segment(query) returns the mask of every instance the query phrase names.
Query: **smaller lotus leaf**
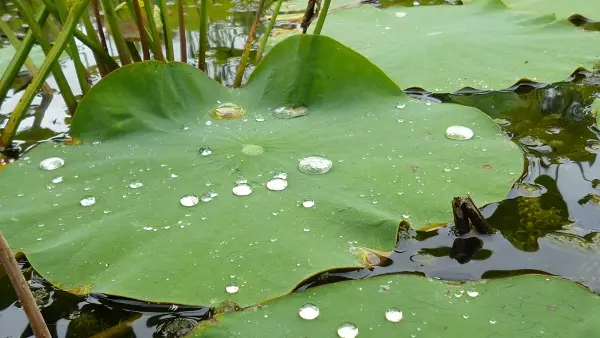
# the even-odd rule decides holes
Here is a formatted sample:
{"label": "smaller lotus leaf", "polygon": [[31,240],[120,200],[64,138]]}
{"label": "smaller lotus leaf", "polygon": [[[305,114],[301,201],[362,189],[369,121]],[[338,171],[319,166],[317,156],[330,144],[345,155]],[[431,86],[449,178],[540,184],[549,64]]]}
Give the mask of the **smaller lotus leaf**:
{"label": "smaller lotus leaf", "polygon": [[[271,301],[246,311],[219,315],[212,320],[202,322],[196,332],[195,337],[292,337],[335,337],[337,329],[344,323],[351,323],[358,331],[358,337],[392,337],[459,338],[467,336],[486,337],[542,337],[547,336],[594,337],[600,329],[600,323],[597,318],[597,310],[600,305],[600,297],[579,285],[563,279],[549,276],[529,275],[504,279],[456,284],[409,275],[395,275],[378,277],[356,281],[335,283],[296,293]],[[298,310],[307,304],[312,304],[320,310],[318,316],[311,320],[301,319]]]}

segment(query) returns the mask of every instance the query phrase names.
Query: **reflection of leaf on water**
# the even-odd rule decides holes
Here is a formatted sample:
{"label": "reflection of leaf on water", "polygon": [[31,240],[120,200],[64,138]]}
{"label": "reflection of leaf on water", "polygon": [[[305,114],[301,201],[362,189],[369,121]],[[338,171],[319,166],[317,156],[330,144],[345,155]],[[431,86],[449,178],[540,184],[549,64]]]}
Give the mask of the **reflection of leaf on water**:
{"label": "reflection of leaf on water", "polygon": [[502,235],[514,246],[519,249],[525,251],[536,251],[539,249],[538,238],[543,237],[555,231],[562,229],[564,225],[569,223],[567,206],[560,193],[555,181],[548,175],[541,175],[534,182],[547,188],[547,192],[539,197],[518,197],[514,199],[509,199],[500,203],[497,210],[488,220],[493,227],[501,231]]}

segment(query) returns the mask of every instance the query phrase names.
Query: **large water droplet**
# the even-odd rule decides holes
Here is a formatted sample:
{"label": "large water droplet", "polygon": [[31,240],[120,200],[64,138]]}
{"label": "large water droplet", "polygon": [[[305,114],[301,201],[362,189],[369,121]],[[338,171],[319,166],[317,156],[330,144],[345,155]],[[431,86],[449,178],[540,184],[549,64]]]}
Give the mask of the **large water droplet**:
{"label": "large water droplet", "polygon": [[132,189],[136,189],[141,187],[145,184],[139,180],[132,180],[128,185],[128,187]]}
{"label": "large water droplet", "polygon": [[274,110],[273,116],[277,118],[284,119],[289,119],[307,115],[308,111],[306,107],[302,106],[297,106],[299,107],[281,107]]}
{"label": "large water droplet", "polygon": [[448,127],[445,133],[446,137],[453,140],[468,140],[472,138],[474,134],[472,130],[466,127],[460,126],[454,125],[456,126],[452,126]]}
{"label": "large water droplet", "polygon": [[210,202],[212,199],[212,195],[209,193],[205,194],[203,194],[200,198],[201,201],[204,202]]}
{"label": "large water droplet", "polygon": [[302,202],[302,206],[306,208],[310,208],[314,207],[315,203],[313,200],[305,200]]}
{"label": "large water droplet", "polygon": [[94,205],[96,201],[94,196],[89,195],[81,198],[80,203],[80,205],[86,207]]}
{"label": "large water droplet", "polygon": [[399,310],[395,308],[391,308],[385,311],[385,317],[388,321],[393,322],[395,323],[400,321],[403,317],[403,313]]}
{"label": "large water droplet", "polygon": [[260,122],[264,122],[265,120],[265,119],[262,115],[258,115],[255,117],[255,121]]}
{"label": "large water droplet", "polygon": [[197,205],[199,201],[198,197],[196,195],[188,194],[189,195],[184,195],[180,200],[180,204],[183,206],[187,207],[191,207]]}
{"label": "large water droplet", "polygon": [[287,173],[283,172],[279,172],[273,176],[273,178],[278,179],[287,180]]}
{"label": "large water droplet", "polygon": [[343,323],[338,327],[337,332],[338,336],[342,338],[355,338],[358,334],[359,333],[358,328],[353,324],[348,322],[344,322],[346,323]]}
{"label": "large water droplet", "polygon": [[480,293],[474,290],[468,290],[467,293],[470,297],[477,297],[479,294]]}
{"label": "large water droplet", "polygon": [[493,319],[490,319],[489,322],[491,324],[496,324],[497,321]]}
{"label": "large water droplet", "polygon": [[61,176],[57,176],[52,179],[52,183],[56,183],[54,184],[61,183],[63,181],[63,177]]}
{"label": "large water droplet", "polygon": [[207,147],[202,147],[200,148],[199,149],[199,154],[203,156],[207,156],[212,154],[212,152],[211,148]]}
{"label": "large water droplet", "polygon": [[302,306],[299,310],[299,316],[304,319],[307,320],[312,320],[318,317],[320,312],[319,308],[316,305],[308,303]]}
{"label": "large water droplet", "polygon": [[281,191],[287,188],[288,184],[286,180],[278,178],[274,178],[270,180],[269,180],[266,185],[269,190],[276,191]]}
{"label": "large water droplet", "polygon": [[234,195],[241,196],[247,196],[251,194],[252,192],[252,187],[249,185],[245,183],[240,183],[242,184],[237,184],[233,187],[232,191]]}
{"label": "large water droplet", "polygon": [[231,282],[233,283],[228,284],[225,288],[226,292],[230,294],[234,294],[238,292],[239,290],[239,286],[235,283]]}
{"label": "large water droplet", "polygon": [[398,18],[402,18],[406,16],[408,14],[405,12],[395,12],[394,16],[395,15]]}
{"label": "large water droplet", "polygon": [[210,112],[211,117],[218,120],[229,120],[236,119],[245,115],[246,111],[240,106],[233,103],[224,103],[219,105]]}
{"label": "large water droplet", "polygon": [[322,174],[326,173],[331,170],[332,166],[332,161],[324,157],[320,156],[311,156],[303,158],[299,161],[299,170],[304,173],[311,174]]}
{"label": "large water droplet", "polygon": [[40,167],[41,169],[50,171],[51,170],[55,170],[63,166],[65,162],[62,158],[56,157],[51,157],[45,159],[40,162]]}

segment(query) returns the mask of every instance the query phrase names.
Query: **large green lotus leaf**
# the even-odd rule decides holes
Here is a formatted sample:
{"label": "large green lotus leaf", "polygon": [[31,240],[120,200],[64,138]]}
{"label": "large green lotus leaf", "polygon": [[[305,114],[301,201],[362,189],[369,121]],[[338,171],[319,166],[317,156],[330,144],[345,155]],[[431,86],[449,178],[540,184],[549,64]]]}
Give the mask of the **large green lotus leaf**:
{"label": "large green lotus leaf", "polygon": [[450,92],[467,86],[482,89],[504,89],[514,84],[523,77],[540,82],[554,82],[564,80],[579,66],[591,68],[600,58],[600,35],[595,32],[585,32],[564,20],[555,20],[554,15],[539,15],[508,10],[500,0],[476,0],[463,6],[420,6],[411,8],[391,7],[384,10],[367,5],[333,12],[328,15],[323,34],[333,37],[367,57],[398,83],[408,87],[416,86],[438,92]]}
{"label": "large green lotus leaf", "polygon": [[[600,322],[597,317],[597,310],[600,305],[600,297],[579,285],[560,278],[535,275],[529,275],[504,279],[456,284],[409,275],[396,275],[379,277],[356,281],[335,283],[296,293],[266,303],[250,310],[216,316],[213,320],[202,322],[194,335],[198,337],[334,337],[339,326],[344,322],[352,323],[358,330],[358,337],[393,337],[458,338],[466,336],[507,338],[512,337],[594,337],[600,329]],[[313,304],[319,308],[319,316],[312,320],[301,319],[298,310],[306,304]],[[388,309],[395,309],[403,313],[398,323],[387,320],[385,314]]]}
{"label": "large green lotus leaf", "polygon": [[[29,154],[29,159],[7,167],[2,174],[0,220],[2,230],[15,251],[23,251],[42,276],[68,290],[106,293],[156,301],[213,305],[228,300],[246,306],[291,291],[298,282],[325,269],[359,265],[353,246],[385,251],[394,247],[399,222],[406,216],[415,226],[451,220],[450,198],[470,192],[479,205],[502,199],[522,169],[522,156],[517,146],[504,138],[492,120],[476,109],[454,105],[431,105],[410,101],[388,77],[363,57],[327,37],[295,36],[276,46],[255,71],[243,90],[225,89],[192,66],[178,63],[143,62],[116,70],[92,88],[80,104],[72,126],[72,134],[85,143],[78,146],[41,145]],[[325,156],[333,162],[332,170],[322,175],[299,172],[299,159],[311,155]],[[221,102],[241,105],[248,113],[236,120],[215,120],[208,113]],[[446,127],[456,124],[470,127],[476,135],[469,141],[458,141],[445,138]],[[282,120],[271,115],[277,107],[305,105],[309,115]],[[284,191],[270,191],[264,184],[280,171],[286,172],[289,186]],[[188,194],[201,196],[212,191],[219,196],[190,208],[182,206],[179,199]],[[65,159],[65,166],[54,171],[40,170],[40,160],[55,156]],[[237,179],[243,176],[254,189],[248,197],[231,193]],[[80,200],[87,195],[95,197],[95,205],[80,207]],[[238,284],[239,292],[228,295],[225,287],[231,282]],[[200,148],[210,147],[211,155],[199,155]],[[314,207],[302,207],[304,201],[314,200]],[[55,176],[62,176],[62,183],[51,183]]]}
{"label": "large green lotus leaf", "polygon": [[554,13],[559,17],[566,18],[572,15],[577,14],[593,19],[597,19],[600,18],[600,1],[580,0],[510,0],[502,0],[509,8],[541,13]]}

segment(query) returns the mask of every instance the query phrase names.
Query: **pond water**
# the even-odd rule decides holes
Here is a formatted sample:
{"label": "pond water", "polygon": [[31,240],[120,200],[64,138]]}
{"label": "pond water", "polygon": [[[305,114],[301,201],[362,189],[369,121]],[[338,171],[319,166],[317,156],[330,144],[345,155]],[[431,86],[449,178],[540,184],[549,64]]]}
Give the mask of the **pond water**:
{"label": "pond water", "polygon": [[[483,211],[489,222],[499,233],[486,237],[453,237],[448,227],[421,232],[409,229],[401,233],[396,249],[375,268],[346,271],[331,271],[309,279],[299,286],[300,290],[326,283],[400,272],[416,273],[448,280],[465,280],[506,276],[527,273],[542,273],[559,275],[579,282],[600,293],[600,164],[597,160],[600,149],[600,135],[590,105],[596,97],[600,97],[600,77],[581,70],[563,82],[552,84],[522,83],[501,92],[462,91],[454,94],[434,94],[412,88],[405,91],[413,97],[435,103],[448,102],[476,107],[495,119],[502,127],[506,135],[522,147],[526,158],[524,173],[503,201],[486,206]],[[209,308],[166,304],[156,304],[97,294],[81,298],[59,290],[38,276],[24,258],[20,262],[51,331],[55,337],[89,337],[102,332],[104,337],[181,337],[200,321],[210,317],[214,311]],[[225,85],[231,85],[248,30],[254,16],[255,3],[214,1],[210,9],[208,74]],[[69,120],[61,97],[40,94],[36,98],[16,137],[23,152],[46,140],[59,139],[68,131]],[[0,279],[0,337],[32,337],[27,320],[6,276]],[[21,82],[15,84],[2,106],[0,120],[5,124],[8,115],[22,94],[28,76],[24,75]],[[1,9],[14,29],[24,30],[10,3],[2,1]],[[68,78],[76,83],[75,73],[70,60],[62,60],[62,65]],[[82,50],[87,66],[93,70],[92,57]],[[427,5],[456,2],[424,0],[419,5]],[[188,40],[197,42],[197,33],[191,32]],[[402,1],[395,4],[415,5],[414,1]],[[48,79],[49,84],[55,88],[54,80]]]}

